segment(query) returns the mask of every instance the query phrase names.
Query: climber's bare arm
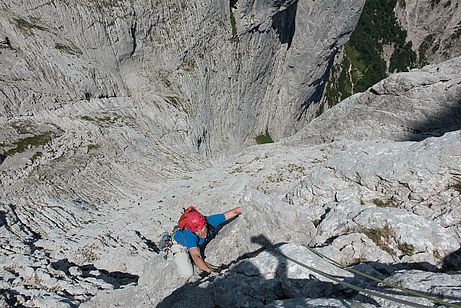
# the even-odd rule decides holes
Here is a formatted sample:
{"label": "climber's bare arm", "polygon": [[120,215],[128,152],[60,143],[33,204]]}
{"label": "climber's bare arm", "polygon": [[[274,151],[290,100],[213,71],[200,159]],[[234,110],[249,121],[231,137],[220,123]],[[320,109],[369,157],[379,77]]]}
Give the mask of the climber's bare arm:
{"label": "climber's bare arm", "polygon": [[224,213],[225,219],[228,220],[233,218],[238,215],[240,215],[241,212],[240,207],[236,207],[236,208],[229,210]]}

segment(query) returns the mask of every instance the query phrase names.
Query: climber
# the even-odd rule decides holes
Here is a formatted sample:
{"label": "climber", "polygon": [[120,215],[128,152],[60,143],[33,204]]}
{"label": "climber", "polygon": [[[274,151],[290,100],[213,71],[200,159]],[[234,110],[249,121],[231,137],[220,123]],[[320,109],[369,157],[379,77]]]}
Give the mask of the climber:
{"label": "climber", "polygon": [[202,257],[203,252],[206,244],[216,235],[218,228],[231,219],[241,214],[240,207],[236,207],[223,213],[209,216],[204,216],[194,209],[186,218],[185,229],[178,229],[173,233],[172,237],[174,245],[171,248],[178,271],[180,275],[186,278],[190,278],[193,274],[193,267],[190,259],[192,259],[197,267],[205,273],[211,273],[213,270],[210,264],[206,263]]}

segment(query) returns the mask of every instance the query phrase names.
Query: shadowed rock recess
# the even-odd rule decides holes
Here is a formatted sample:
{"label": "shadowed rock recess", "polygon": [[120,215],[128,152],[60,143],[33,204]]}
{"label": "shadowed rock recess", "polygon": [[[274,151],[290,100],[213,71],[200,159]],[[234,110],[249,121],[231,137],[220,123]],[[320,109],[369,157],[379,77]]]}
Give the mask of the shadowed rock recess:
{"label": "shadowed rock recess", "polygon": [[[0,2],[0,306],[57,307],[407,307],[409,303],[430,308],[444,301],[461,306],[461,83],[461,57],[404,73],[394,74],[361,93],[352,96],[312,120],[312,113],[338,49],[347,41],[360,16],[363,1],[235,1],[55,0],[51,1],[12,0]],[[158,247],[161,232],[173,229],[182,209],[192,202],[205,214],[215,214],[240,205],[243,214],[222,228],[217,237],[206,247],[207,262],[220,266],[221,271],[202,278],[197,272],[188,282],[179,276],[173,263],[164,259]],[[277,142],[255,146],[255,137],[267,133]],[[358,273],[365,273],[381,281],[365,278]]]}

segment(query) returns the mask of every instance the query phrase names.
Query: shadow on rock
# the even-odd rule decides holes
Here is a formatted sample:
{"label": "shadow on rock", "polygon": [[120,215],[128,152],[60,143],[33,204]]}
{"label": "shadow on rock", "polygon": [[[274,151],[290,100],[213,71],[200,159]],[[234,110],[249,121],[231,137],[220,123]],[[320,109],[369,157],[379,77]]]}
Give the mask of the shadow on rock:
{"label": "shadow on rock", "polygon": [[461,248],[456,251],[446,256],[443,261],[442,270],[446,272],[453,271],[457,271],[461,270]]}
{"label": "shadow on rock", "polygon": [[[435,302],[442,298],[452,301],[460,301],[461,299],[449,292],[443,295],[436,292],[428,292],[409,289],[404,290],[383,285],[376,281],[362,276],[355,272],[345,276],[341,274],[327,274],[325,268],[314,268],[312,264],[308,265],[285,253],[284,247],[285,243],[274,245],[263,235],[250,238],[253,243],[259,244],[261,248],[249,253],[230,263],[221,267],[222,271],[188,283],[174,291],[160,303],[157,307],[243,307],[284,307],[292,306],[315,307],[343,307],[382,306],[374,298],[379,295],[389,303],[395,301],[401,304],[419,307],[427,307],[412,301],[417,301],[418,293]],[[414,281],[425,281],[427,275],[431,276],[435,272],[445,275],[450,273],[446,273],[425,262],[412,264],[408,263],[391,265],[374,262],[359,264],[350,268],[382,280],[391,277],[398,280],[403,279],[410,284]],[[447,262],[456,262],[460,256],[459,250],[446,258]],[[289,278],[297,275],[303,279]],[[407,301],[409,296],[416,300]],[[300,270],[300,266],[310,271]],[[398,281],[390,284],[399,285]],[[443,282],[439,287],[444,288]],[[447,279],[441,276],[440,280]],[[427,288],[432,290],[432,285]]]}
{"label": "shadow on rock", "polygon": [[[158,308],[183,307],[262,307],[280,300],[298,299],[305,300],[320,298],[337,298],[339,303],[357,295],[357,292],[351,292],[340,285],[331,282],[321,281],[312,274],[308,279],[300,279],[288,278],[289,266],[293,260],[288,260],[283,254],[279,248],[285,244],[274,245],[263,235],[251,238],[253,243],[261,245],[260,249],[242,256],[239,260],[223,266],[223,272],[210,275],[196,281],[189,282],[174,291],[159,304]],[[263,273],[251,259],[264,251],[276,259],[276,265],[265,264],[269,270]],[[328,304],[317,304],[316,307],[332,307]],[[375,303],[372,299],[364,298],[364,302]],[[344,303],[343,308],[351,304]],[[297,262],[300,266],[304,264]]]}
{"label": "shadow on rock", "polygon": [[461,98],[459,101],[451,106],[447,107],[446,110],[438,114],[432,115],[430,118],[423,122],[415,124],[412,128],[412,132],[407,137],[400,141],[421,141],[427,138],[432,137],[439,137],[448,132],[454,131],[461,130]]}
{"label": "shadow on rock", "polygon": [[272,17],[272,28],[275,29],[281,44],[287,44],[287,48],[288,50],[291,46],[295,32],[295,26],[297,7],[297,1],[294,1],[288,8],[284,10],[280,11]]}
{"label": "shadow on rock", "polygon": [[139,276],[128,273],[116,271],[112,272],[102,269],[98,269],[92,264],[84,265],[80,266],[74,263],[70,262],[66,259],[62,259],[51,263],[52,269],[63,271],[66,275],[70,276],[74,276],[76,278],[86,278],[91,277],[102,280],[107,283],[112,285],[115,290],[123,286],[131,284],[138,284]]}
{"label": "shadow on rock", "polygon": [[158,246],[152,241],[143,236],[139,231],[136,231],[136,233],[141,240],[143,240],[148,248],[148,250],[154,252],[158,254],[160,253],[160,250]]}
{"label": "shadow on rock", "polygon": [[[389,264],[374,262],[368,262],[355,265],[348,268],[370,276],[380,280],[386,281],[389,285],[363,276],[359,274],[344,279],[345,282],[370,290],[375,290],[382,294],[398,300],[402,297],[425,298],[433,302],[442,301],[450,301],[455,304],[459,305],[460,297],[447,294],[442,295],[437,292],[430,292],[413,289],[407,286],[402,289],[399,282],[392,282],[397,274],[397,281],[407,281],[406,283],[412,285],[420,285],[418,279],[426,280],[430,276],[431,284],[430,289],[444,288],[443,285],[436,287],[437,281],[432,277],[435,273],[444,274],[442,270],[426,262],[412,263],[404,263],[389,265]],[[422,278],[417,277],[420,272],[426,276]],[[391,278],[390,282],[385,278]],[[412,275],[414,275],[412,283]]]}

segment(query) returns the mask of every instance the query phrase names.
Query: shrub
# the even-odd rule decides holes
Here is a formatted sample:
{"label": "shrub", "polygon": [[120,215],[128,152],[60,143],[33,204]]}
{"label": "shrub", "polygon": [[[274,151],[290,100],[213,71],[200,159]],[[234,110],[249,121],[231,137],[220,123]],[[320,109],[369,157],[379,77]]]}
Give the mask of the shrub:
{"label": "shrub", "polygon": [[71,47],[64,44],[56,43],[55,46],[55,48],[62,52],[72,55],[81,55],[83,54],[81,50],[78,48],[74,46]]}
{"label": "shrub", "polygon": [[383,228],[379,229],[380,228],[370,229],[366,229],[362,231],[365,235],[373,241],[378,247],[392,255],[396,254],[394,250],[390,247],[388,243],[394,236],[393,232],[390,226],[386,223]]}
{"label": "shrub", "polygon": [[316,219],[312,221],[313,225],[316,227],[320,224],[322,220],[320,219]]}
{"label": "shrub", "polygon": [[376,206],[381,207],[391,207],[395,208],[399,206],[394,202],[394,201],[390,199],[386,200],[382,200],[375,198],[377,199],[373,199],[372,201]]}
{"label": "shrub", "polygon": [[266,132],[259,135],[255,137],[255,140],[257,144],[273,143],[273,141],[267,129],[266,128]]}
{"label": "shrub", "polygon": [[409,255],[409,256],[414,254],[415,249],[414,245],[406,243],[399,243],[398,245],[398,249],[405,255]]}
{"label": "shrub", "polygon": [[235,41],[233,42],[237,43],[239,42],[239,40],[237,32],[236,20],[233,12],[231,7],[230,12],[230,19],[232,30],[232,36],[231,41]]}
{"label": "shrub", "polygon": [[457,183],[452,186],[452,188],[453,188],[457,191],[461,193],[461,181]]}
{"label": "shrub", "polygon": [[34,29],[43,30],[41,31],[46,31],[48,30],[44,27],[36,24],[32,22],[26,21],[25,19],[19,18],[13,18],[14,21],[16,26],[17,27],[29,35],[33,34],[32,33],[31,30]]}
{"label": "shrub", "polygon": [[7,151],[5,154],[7,156],[11,156],[17,153],[21,153],[25,151],[27,148],[32,147],[36,147],[38,146],[47,144],[53,137],[54,136],[52,132],[47,132],[42,134],[24,138],[18,140],[12,143],[16,145],[16,147]]}

